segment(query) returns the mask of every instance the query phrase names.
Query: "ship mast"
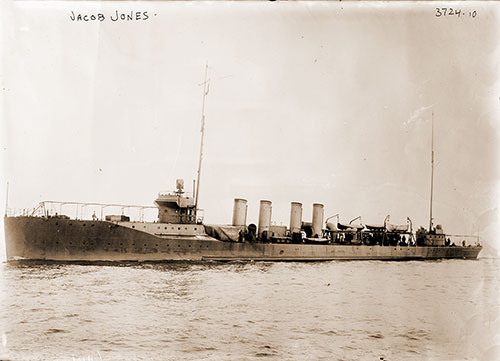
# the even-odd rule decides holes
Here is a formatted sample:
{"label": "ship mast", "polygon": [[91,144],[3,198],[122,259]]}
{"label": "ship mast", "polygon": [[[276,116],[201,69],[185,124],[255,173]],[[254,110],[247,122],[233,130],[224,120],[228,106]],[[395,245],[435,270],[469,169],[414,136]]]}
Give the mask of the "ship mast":
{"label": "ship mast", "polygon": [[199,191],[200,181],[201,169],[203,153],[204,135],[205,121],[205,115],[204,111],[205,107],[205,99],[208,94],[209,90],[209,85],[210,79],[207,80],[208,63],[207,61],[205,69],[205,76],[203,84],[204,87],[203,92],[202,108],[201,123],[201,136],[200,149],[199,162],[197,174],[196,190],[195,201],[195,211],[197,216],[198,209]]}
{"label": "ship mast", "polygon": [[429,232],[433,231],[432,230],[432,220],[433,222],[432,213],[433,192],[433,186],[434,166],[434,120],[433,111],[432,113],[432,121],[431,142],[431,178],[430,199],[430,213],[429,228]]}

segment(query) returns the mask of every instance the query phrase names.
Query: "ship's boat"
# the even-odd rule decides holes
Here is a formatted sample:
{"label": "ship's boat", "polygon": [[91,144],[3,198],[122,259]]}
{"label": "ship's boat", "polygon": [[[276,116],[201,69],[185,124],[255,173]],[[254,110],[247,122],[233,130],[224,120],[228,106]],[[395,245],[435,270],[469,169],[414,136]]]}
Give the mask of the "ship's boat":
{"label": "ship's boat", "polygon": [[338,223],[337,226],[339,230],[352,231],[356,232],[361,230],[364,229],[364,225],[348,224]]}
{"label": "ship's boat", "polygon": [[327,221],[326,226],[327,230],[330,231],[338,231],[338,230],[337,226],[334,223],[328,222]]}
{"label": "ship's boat", "polygon": [[379,225],[369,224],[365,224],[366,228],[371,231],[382,231],[386,229],[385,225]]}
{"label": "ship's boat", "polygon": [[387,223],[386,228],[388,232],[400,233],[404,233],[408,231],[409,227],[409,225],[408,224],[404,225],[400,225],[388,224]]}

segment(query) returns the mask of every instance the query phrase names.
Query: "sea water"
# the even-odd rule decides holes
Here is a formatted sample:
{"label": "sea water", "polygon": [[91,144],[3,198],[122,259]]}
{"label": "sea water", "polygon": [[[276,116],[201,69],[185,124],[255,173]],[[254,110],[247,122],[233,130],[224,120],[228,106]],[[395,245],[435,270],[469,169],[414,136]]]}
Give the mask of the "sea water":
{"label": "sea water", "polygon": [[352,261],[293,263],[248,262],[242,263],[112,263],[90,264],[23,262],[0,264],[0,360],[208,360],[415,360],[500,360],[500,260],[482,258],[477,260],[414,261],[408,262]]}

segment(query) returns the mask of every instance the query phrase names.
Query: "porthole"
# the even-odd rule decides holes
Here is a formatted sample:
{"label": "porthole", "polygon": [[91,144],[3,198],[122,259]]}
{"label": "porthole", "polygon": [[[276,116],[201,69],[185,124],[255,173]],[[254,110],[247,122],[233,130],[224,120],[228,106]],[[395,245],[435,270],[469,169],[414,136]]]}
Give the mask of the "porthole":
{"label": "porthole", "polygon": [[189,228],[185,227],[185,231],[186,230]]}
{"label": "porthole", "polygon": [[112,243],[108,243],[108,246],[112,245],[110,244]]}
{"label": "porthole", "polygon": [[84,228],[86,225],[87,224],[83,224]]}
{"label": "porthole", "polygon": [[58,222],[56,222],[55,225],[58,226]]}
{"label": "porthole", "polygon": [[69,226],[72,226],[72,223],[69,223]]}
{"label": "porthole", "polygon": [[120,243],[120,246],[123,246],[123,243]]}
{"label": "porthole", "polygon": [[160,245],[156,244],[156,248],[157,247]]}
{"label": "porthole", "polygon": [[197,229],[197,227],[194,227],[195,232]]}
{"label": "porthole", "polygon": [[92,227],[96,226],[94,225],[96,224],[91,224]]}
{"label": "porthole", "polygon": [[143,227],[146,228],[146,226]]}
{"label": "porthole", "polygon": [[158,226],[158,229],[160,229],[160,226]]}
{"label": "porthole", "polygon": [[179,247],[180,247],[179,243],[178,246]]}
{"label": "porthole", "polygon": [[178,231],[179,230],[182,228],[178,227]]}
{"label": "porthole", "polygon": [[189,248],[191,248],[191,245],[189,245]]}
{"label": "porthole", "polygon": [[165,230],[167,230],[167,227],[164,227]]}
{"label": "porthole", "polygon": [[135,225],[133,225],[132,228],[135,228]]}
{"label": "porthole", "polygon": [[144,247],[146,247],[146,244],[144,244]]}

